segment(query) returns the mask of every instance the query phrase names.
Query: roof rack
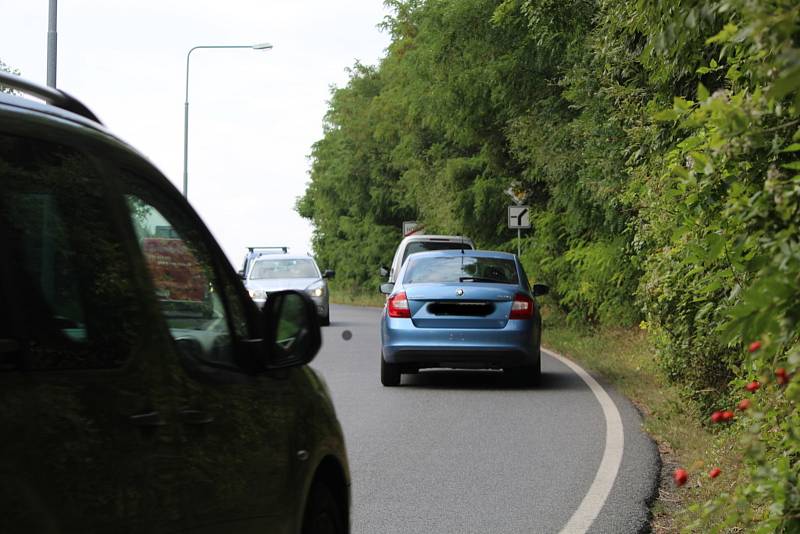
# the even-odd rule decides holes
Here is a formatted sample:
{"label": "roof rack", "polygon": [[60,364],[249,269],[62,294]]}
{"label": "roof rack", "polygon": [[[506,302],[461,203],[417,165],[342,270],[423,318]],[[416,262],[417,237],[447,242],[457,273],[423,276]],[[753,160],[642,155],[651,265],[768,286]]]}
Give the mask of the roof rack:
{"label": "roof rack", "polygon": [[6,86],[42,100],[53,106],[69,111],[98,123],[102,124],[98,117],[93,113],[83,104],[79,100],[60,90],[35,83],[10,73],[0,71],[0,85]]}
{"label": "roof rack", "polygon": [[252,252],[257,251],[275,251],[274,253],[280,253],[276,251],[279,251],[285,254],[288,253],[288,246],[253,246],[251,247],[247,247],[248,251],[252,253]]}

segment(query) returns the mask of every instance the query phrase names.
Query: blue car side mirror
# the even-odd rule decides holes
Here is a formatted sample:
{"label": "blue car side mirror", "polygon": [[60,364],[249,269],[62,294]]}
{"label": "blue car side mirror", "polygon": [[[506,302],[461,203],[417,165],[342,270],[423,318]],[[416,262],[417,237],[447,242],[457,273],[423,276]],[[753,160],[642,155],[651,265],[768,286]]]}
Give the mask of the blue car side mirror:
{"label": "blue car side mirror", "polygon": [[533,297],[534,296],[540,296],[545,295],[549,293],[549,286],[548,286],[544,284],[534,284],[532,290]]}

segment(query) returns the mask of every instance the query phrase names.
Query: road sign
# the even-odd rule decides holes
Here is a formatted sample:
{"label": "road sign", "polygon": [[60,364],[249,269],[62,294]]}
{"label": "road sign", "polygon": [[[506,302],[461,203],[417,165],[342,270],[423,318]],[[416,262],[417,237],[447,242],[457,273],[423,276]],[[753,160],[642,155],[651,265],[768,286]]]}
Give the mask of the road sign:
{"label": "road sign", "polygon": [[526,191],[520,187],[516,184],[512,184],[505,192],[512,200],[517,206],[522,205],[527,195]]}
{"label": "road sign", "polygon": [[511,229],[528,229],[531,227],[529,206],[508,206],[508,227]]}
{"label": "road sign", "polygon": [[425,228],[416,221],[403,221],[403,236],[405,237],[417,233],[419,233]]}

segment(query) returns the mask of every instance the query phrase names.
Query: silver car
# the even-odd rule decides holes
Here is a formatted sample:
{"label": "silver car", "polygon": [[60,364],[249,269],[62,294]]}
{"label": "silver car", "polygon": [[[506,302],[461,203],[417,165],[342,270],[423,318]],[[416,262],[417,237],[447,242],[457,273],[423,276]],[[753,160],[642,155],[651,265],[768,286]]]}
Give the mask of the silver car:
{"label": "silver car", "polygon": [[250,265],[244,279],[245,286],[254,302],[260,307],[264,305],[270,293],[277,291],[292,289],[306,292],[314,302],[319,316],[321,325],[326,326],[330,324],[329,292],[326,280],[334,277],[334,271],[328,270],[321,272],[313,258],[308,256],[284,254],[258,256]]}

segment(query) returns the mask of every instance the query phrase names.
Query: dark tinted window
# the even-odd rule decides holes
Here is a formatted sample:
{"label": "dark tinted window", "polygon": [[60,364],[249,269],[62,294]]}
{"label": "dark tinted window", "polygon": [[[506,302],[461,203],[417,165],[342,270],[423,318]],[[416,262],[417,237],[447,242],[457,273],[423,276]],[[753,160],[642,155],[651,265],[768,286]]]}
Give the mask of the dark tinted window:
{"label": "dark tinted window", "polygon": [[402,284],[417,283],[479,282],[486,282],[512,284],[518,284],[518,279],[515,262],[511,260],[495,258],[463,256],[440,257],[410,258],[408,267]]}
{"label": "dark tinted window", "polygon": [[473,248],[468,242],[460,243],[461,242],[438,241],[415,241],[408,244],[404,252],[403,263],[409,255],[420,252],[439,250],[457,250],[462,249],[472,250]]}
{"label": "dark tinted window", "polygon": [[0,198],[0,275],[0,343],[5,347],[0,354],[0,363],[5,370],[23,369],[40,370],[102,368],[118,367],[127,360],[131,343],[137,336],[137,300],[127,257],[120,242],[105,183],[88,157],[68,147],[31,139],[0,135],[0,182],[4,191]]}

